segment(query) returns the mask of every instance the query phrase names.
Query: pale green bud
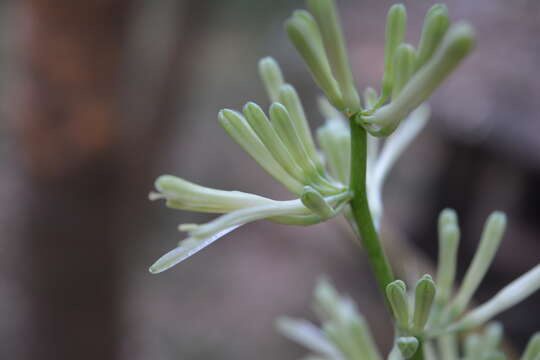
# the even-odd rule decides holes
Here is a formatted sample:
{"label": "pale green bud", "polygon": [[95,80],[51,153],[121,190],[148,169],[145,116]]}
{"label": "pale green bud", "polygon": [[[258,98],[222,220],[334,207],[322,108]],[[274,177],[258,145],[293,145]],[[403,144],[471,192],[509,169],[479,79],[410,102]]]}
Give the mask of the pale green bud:
{"label": "pale green bud", "polygon": [[305,11],[296,11],[290,19],[288,19],[285,25],[289,38],[307,65],[315,81],[324,92],[332,104],[341,111],[345,106],[343,102],[342,95],[337,82],[333,76],[324,47],[318,25],[310,14]]}
{"label": "pale green bud", "polygon": [[352,112],[360,111],[360,100],[355,85],[349,61],[346,47],[338,14],[334,0],[308,0],[307,3],[320,28],[323,41],[330,63],[332,69],[333,69],[343,97],[344,105]]}
{"label": "pale green bud", "polygon": [[404,359],[408,359],[412,357],[417,351],[419,347],[419,342],[417,338],[415,337],[399,337],[396,341],[397,346],[402,355]]}
{"label": "pale green bud", "polygon": [[282,140],[276,131],[273,125],[267,117],[263,110],[256,104],[252,102],[248,102],[243,109],[243,113],[249,124],[272,155],[276,161],[280,164],[283,169],[294,178],[302,183],[306,183],[307,178],[302,168],[295,160],[292,155],[291,150]]}
{"label": "pale green bud", "polygon": [[307,119],[300,99],[294,87],[289,84],[284,84],[279,90],[278,100],[286,107],[293,125],[300,141],[307,154],[311,160],[316,166],[320,173],[324,172],[324,166],[322,163],[320,158],[317,153]]}
{"label": "pale green bud", "polygon": [[393,69],[394,74],[394,78],[392,90],[392,97],[394,98],[399,95],[401,91],[413,75],[415,70],[416,54],[414,47],[412,45],[403,43],[398,46],[395,53]]}
{"label": "pale green bud", "polygon": [[406,286],[404,282],[400,280],[396,280],[387,285],[386,290],[386,295],[389,302],[391,306],[394,317],[399,328],[404,329],[409,329],[409,309],[407,297],[406,292]]}
{"label": "pale green bud", "polygon": [[283,76],[279,64],[271,57],[265,57],[260,60],[258,66],[259,74],[265,87],[267,93],[269,97],[272,102],[278,101],[279,97],[279,92],[281,87],[284,83]]}
{"label": "pale green bud", "polygon": [[484,227],[479,246],[471,263],[465,275],[464,279],[452,306],[451,311],[452,315],[456,316],[462,313],[468,304],[484,277],[500,245],[506,226],[506,215],[500,212],[494,212],[488,218]]}
{"label": "pale green bud", "polygon": [[501,290],[492,298],[480,306],[476,308],[467,314],[456,324],[451,326],[449,330],[466,330],[478,327],[495,316],[519,303],[532,294],[540,289],[540,265],[538,265],[512,282]]}
{"label": "pale green bud", "polygon": [[324,219],[329,219],[335,216],[336,214],[335,210],[329,205],[322,195],[310,186],[305,186],[302,194],[300,198],[302,202],[305,206]]}
{"label": "pale green bud", "polygon": [[332,120],[327,120],[326,123],[317,130],[317,135],[319,143],[324,153],[326,161],[330,168],[330,172],[334,177],[337,180],[343,184],[349,184],[351,146],[350,131],[344,122],[339,119],[334,119]]}
{"label": "pale green bud", "polygon": [[391,95],[394,79],[394,58],[397,47],[403,42],[405,36],[407,23],[407,16],[405,6],[402,4],[394,4],[389,10],[387,15],[386,28],[385,53],[384,56],[384,70],[382,90],[382,96],[385,97]]}
{"label": "pale green bud", "polygon": [[422,332],[430,316],[434,297],[436,292],[436,287],[430,275],[425,274],[417,283],[415,293],[413,324],[413,330],[416,334]]}
{"label": "pale green bud", "polygon": [[436,300],[438,304],[445,305],[451,294],[455,278],[456,271],[457,253],[460,236],[460,232],[455,211],[451,209],[445,209],[440,213],[438,224],[438,243],[439,249],[437,275],[437,291]]}
{"label": "pale green bud", "polygon": [[418,71],[414,75],[396,98],[391,103],[381,107],[372,116],[363,116],[362,119],[365,123],[377,125],[383,128],[393,124],[397,124],[421,104],[426,101],[433,92],[442,82],[459,64],[470,52],[474,46],[474,31],[469,25],[462,23],[452,26],[445,36],[441,45],[429,61]]}
{"label": "pale green bud", "polygon": [[447,8],[444,4],[436,4],[426,13],[420,41],[417,54],[416,69],[417,70],[423,66],[432,56],[442,41],[447,30],[450,24]]}
{"label": "pale green bud", "polygon": [[529,341],[523,354],[523,355],[520,360],[538,360],[540,357],[540,332],[538,332],[533,335]]}
{"label": "pale green bud", "polygon": [[247,122],[242,115],[232,110],[224,109],[219,112],[218,117],[219,123],[233,140],[241,146],[243,150],[247,152],[265,171],[285,186],[288,190],[297,195],[301,194],[303,188],[303,184],[294,178],[278,163]]}

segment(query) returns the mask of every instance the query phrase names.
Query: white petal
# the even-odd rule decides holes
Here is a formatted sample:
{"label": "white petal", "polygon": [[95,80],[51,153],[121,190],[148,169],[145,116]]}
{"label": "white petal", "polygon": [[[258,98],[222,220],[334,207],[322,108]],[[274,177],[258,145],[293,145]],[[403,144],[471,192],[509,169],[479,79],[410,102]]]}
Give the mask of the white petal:
{"label": "white petal", "polygon": [[193,255],[214,242],[223,236],[234,230],[241,225],[236,225],[223,230],[208,237],[200,239],[196,238],[188,238],[179,243],[179,246],[159,258],[149,269],[152,274],[156,274],[164,271]]}

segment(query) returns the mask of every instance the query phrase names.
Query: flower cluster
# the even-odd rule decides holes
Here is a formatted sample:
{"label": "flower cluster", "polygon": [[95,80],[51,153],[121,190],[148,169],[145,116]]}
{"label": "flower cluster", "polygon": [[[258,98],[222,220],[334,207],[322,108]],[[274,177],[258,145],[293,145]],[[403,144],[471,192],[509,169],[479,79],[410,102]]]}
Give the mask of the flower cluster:
{"label": "flower cluster", "polygon": [[[465,24],[450,25],[446,7],[436,4],[427,14],[418,49],[403,42],[406,26],[406,13],[403,5],[395,5],[389,10],[386,29],[385,68],[380,95],[372,88],[365,89],[362,102],[355,85],[335,4],[333,0],[307,0],[309,11],[297,10],[286,23],[287,34],[327,98],[321,100],[322,111],[327,121],[317,132],[322,153],[317,150],[301,101],[294,87],[286,82],[276,61],[268,57],[259,61],[259,72],[272,104],[267,113],[255,103],[249,101],[240,112],[228,109],[221,110],[218,115],[219,122],[231,138],[241,146],[264,170],[292,193],[297,198],[287,201],[277,201],[260,196],[237,191],[225,191],[203,187],[170,175],[160,176],[155,183],[156,191],[150,194],[150,200],[164,199],[169,207],[184,210],[224,214],[213,221],[202,225],[190,224],[180,225],[180,230],[188,232],[188,238],[158,260],[149,270],[153,273],[164,271],[197,252],[238,227],[250,222],[263,219],[285,224],[306,225],[322,222],[343,212],[350,218],[349,202],[353,196],[349,186],[351,154],[350,130],[346,120],[358,122],[372,135],[368,139],[366,184],[371,210],[376,226],[380,223],[382,212],[382,189],[386,176],[399,155],[422,128],[429,116],[429,108],[424,103],[437,87],[471,50],[474,42],[473,31]],[[394,133],[382,147],[377,138]]]}
{"label": "flower cluster", "polygon": [[[424,275],[417,282],[413,291],[408,292],[405,282],[397,279],[386,287],[386,297],[391,308],[396,330],[393,348],[387,358],[391,360],[411,359],[422,344],[426,358],[450,360],[460,360],[460,334],[479,329],[496,316],[540,289],[540,264],[506,286],[486,302],[466,312],[472,298],[488,270],[500,245],[506,225],[506,216],[499,212],[491,214],[485,224],[478,248],[461,284],[453,296],[460,231],[456,214],[452,209],[446,209],[440,214],[438,227],[439,257],[435,284],[430,275]],[[320,280],[315,291],[315,309],[323,324],[321,329],[306,321],[283,318],[278,321],[278,329],[289,338],[305,346],[322,358],[334,360],[378,360],[382,358],[370,337],[368,327],[350,299],[339,295],[326,280]],[[469,333],[462,344],[464,360],[493,360],[506,358],[499,348],[502,336],[502,326],[497,323],[488,323],[483,334]],[[540,360],[540,331],[532,337],[520,360]]]}

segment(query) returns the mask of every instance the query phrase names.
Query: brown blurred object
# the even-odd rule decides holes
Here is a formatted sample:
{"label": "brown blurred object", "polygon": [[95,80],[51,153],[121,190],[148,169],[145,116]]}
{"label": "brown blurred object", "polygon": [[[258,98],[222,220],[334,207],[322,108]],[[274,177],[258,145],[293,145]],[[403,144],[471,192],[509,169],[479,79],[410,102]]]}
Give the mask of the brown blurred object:
{"label": "brown blurred object", "polygon": [[152,161],[175,117],[180,79],[184,85],[189,80],[191,56],[182,52],[194,34],[189,34],[191,21],[201,21],[199,6],[194,1],[171,5],[176,17],[172,46],[166,66],[156,69],[163,81],[157,85],[152,118],[138,119],[146,124],[140,133],[133,134],[126,119],[126,92],[124,68],[130,61],[126,55],[131,21],[141,3],[130,0],[99,0],[86,2],[65,0],[28,0],[20,3],[20,16],[26,27],[22,34],[23,74],[12,121],[22,160],[18,173],[22,197],[16,232],[21,249],[18,264],[26,264],[20,275],[28,313],[20,344],[10,358],[25,359],[118,359],[119,355],[122,251],[125,239],[129,239],[136,230],[132,225],[140,215],[143,201],[130,199],[132,193],[143,194],[150,188]]}

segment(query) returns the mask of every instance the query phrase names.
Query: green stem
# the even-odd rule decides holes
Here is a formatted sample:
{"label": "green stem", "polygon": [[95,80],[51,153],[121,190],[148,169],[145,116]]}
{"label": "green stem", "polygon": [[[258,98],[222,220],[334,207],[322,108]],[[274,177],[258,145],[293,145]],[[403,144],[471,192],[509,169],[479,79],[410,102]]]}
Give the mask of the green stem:
{"label": "green stem", "polygon": [[385,289],[388,284],[394,280],[394,276],[388,260],[383,249],[376,229],[375,228],[369,207],[367,195],[366,180],[367,152],[367,133],[365,129],[355,121],[355,115],[350,117],[351,139],[351,166],[350,187],[354,197],[351,201],[351,206],[354,220],[360,233],[362,245],[366,250],[369,262],[383,296],[386,300]]}

